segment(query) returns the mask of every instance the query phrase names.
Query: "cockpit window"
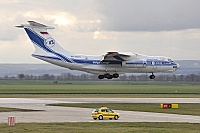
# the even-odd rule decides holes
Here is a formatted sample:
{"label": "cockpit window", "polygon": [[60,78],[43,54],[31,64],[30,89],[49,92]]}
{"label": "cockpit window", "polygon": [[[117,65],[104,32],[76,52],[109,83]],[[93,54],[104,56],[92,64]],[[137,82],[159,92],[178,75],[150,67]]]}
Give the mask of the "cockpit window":
{"label": "cockpit window", "polygon": [[172,59],[168,59],[169,62],[173,62],[173,60]]}

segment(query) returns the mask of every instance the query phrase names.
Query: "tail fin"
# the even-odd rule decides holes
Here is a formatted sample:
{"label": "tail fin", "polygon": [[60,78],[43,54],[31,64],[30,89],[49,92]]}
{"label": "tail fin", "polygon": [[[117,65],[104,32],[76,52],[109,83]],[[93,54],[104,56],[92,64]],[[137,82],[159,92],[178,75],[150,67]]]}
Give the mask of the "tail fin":
{"label": "tail fin", "polygon": [[49,29],[54,29],[54,27],[48,26],[38,23],[34,21],[28,21],[29,24],[22,24],[19,26],[15,26],[19,28],[24,28],[29,37],[33,43],[36,49],[33,55],[33,56],[37,57],[42,56],[40,57],[45,57],[54,59],[56,58],[63,61],[68,62],[74,62],[70,59],[66,57],[72,56],[71,55],[71,53],[67,51],[64,50],[54,39],[47,31]]}

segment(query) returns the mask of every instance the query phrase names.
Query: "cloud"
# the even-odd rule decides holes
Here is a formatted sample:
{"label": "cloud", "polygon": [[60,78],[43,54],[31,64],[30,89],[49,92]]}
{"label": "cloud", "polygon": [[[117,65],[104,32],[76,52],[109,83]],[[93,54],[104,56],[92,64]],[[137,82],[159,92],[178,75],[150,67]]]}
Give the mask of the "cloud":
{"label": "cloud", "polygon": [[[54,24],[66,26],[66,22],[70,30],[85,32],[94,31],[101,29],[101,31],[117,31],[121,32],[128,31],[132,32],[137,31],[169,31],[173,30],[196,29],[200,29],[200,7],[199,9],[200,1],[198,0],[168,0],[164,1],[156,0],[148,0],[150,1],[143,0],[137,1],[139,0],[108,0],[95,1],[91,0],[73,0],[75,1],[67,0],[57,0],[59,1],[50,0],[36,1],[16,0],[11,2],[3,1],[0,2],[1,7],[0,11],[1,21],[3,20],[2,16],[13,18],[16,20],[21,20],[35,19],[35,20],[51,24]],[[70,28],[69,23],[71,23]]]}
{"label": "cloud", "polygon": [[[12,1],[0,1],[0,26],[0,52],[1,62],[36,62],[30,55],[34,50],[34,48],[24,31],[16,28],[13,26],[23,23],[27,23],[27,20],[34,20],[44,24],[52,26],[57,29],[49,31],[61,45],[64,48],[74,53],[85,54],[103,54],[109,51],[133,52],[150,55],[161,55],[168,56],[174,59],[200,59],[199,50],[200,52],[200,15],[199,0],[150,0],[103,0],[99,1],[89,0],[41,0],[43,1],[35,0],[31,1],[25,0],[16,0]],[[7,52],[9,49],[10,53]],[[24,57],[23,59],[19,57]]]}
{"label": "cloud", "polygon": [[99,9],[104,16],[103,22],[100,28],[104,30],[113,31],[168,31],[172,30],[195,29],[200,29],[200,7],[199,9],[200,1],[198,0],[156,0],[125,0],[127,1],[121,0],[110,1],[106,0],[100,0],[99,3]]}
{"label": "cloud", "polygon": [[116,32],[109,32],[97,30],[98,31],[93,32],[93,39],[94,39],[98,40],[96,39],[102,40],[106,40],[107,39],[112,40],[113,39],[117,39],[118,33]]}
{"label": "cloud", "polygon": [[12,24],[0,23],[1,27],[0,32],[0,41],[12,41],[17,39],[16,32],[17,34],[16,30],[15,30],[13,25]]}
{"label": "cloud", "polygon": [[38,20],[42,21],[38,23],[45,23],[45,22],[54,24],[60,26],[65,26],[67,27],[73,25],[76,21],[76,17],[71,14],[70,14],[66,12],[56,12],[58,11],[51,12],[45,13],[47,12],[41,13],[40,13],[37,11],[29,11],[24,14],[23,13],[23,17],[28,19],[29,20],[33,20],[38,21]]}
{"label": "cloud", "polygon": [[41,23],[45,23],[53,26],[57,26],[61,28],[67,28],[69,32],[70,31],[85,32],[93,32],[97,30],[101,23],[101,20],[97,19],[94,20],[90,19],[81,19],[72,14],[70,14],[66,12],[58,12],[56,11],[48,13],[42,13],[29,11],[23,15],[23,17],[28,19],[29,20],[35,20],[40,22]]}
{"label": "cloud", "polygon": [[5,15],[5,16],[0,15],[1,19],[0,24],[1,28],[0,29],[0,41],[13,41],[17,39],[19,37],[15,35],[17,34],[18,33],[16,28],[14,26],[17,24],[14,22],[15,20],[16,19],[10,16]]}

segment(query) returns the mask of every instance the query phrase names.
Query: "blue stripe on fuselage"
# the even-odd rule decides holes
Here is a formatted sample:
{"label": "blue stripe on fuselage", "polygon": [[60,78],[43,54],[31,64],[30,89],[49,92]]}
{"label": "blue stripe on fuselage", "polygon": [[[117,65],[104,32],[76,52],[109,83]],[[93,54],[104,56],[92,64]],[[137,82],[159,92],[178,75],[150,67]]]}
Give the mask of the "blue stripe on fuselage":
{"label": "blue stripe on fuselage", "polygon": [[[156,62],[154,59],[154,63],[156,64],[153,65],[152,62],[153,61],[147,61],[146,64],[147,62],[147,66],[168,66],[172,66],[177,64],[173,62],[164,61],[160,61],[156,60]],[[83,60],[79,59],[74,59],[72,60],[76,63],[85,64],[90,64],[99,65],[101,61],[99,60],[91,60],[87,59],[89,60],[81,59]],[[128,62],[125,64],[130,64],[128,65],[134,64],[132,65],[137,64],[139,65],[140,64],[145,64],[145,62],[144,63],[142,62]],[[101,65],[103,65],[102,63]]]}
{"label": "blue stripe on fuselage", "polygon": [[153,61],[147,61],[147,66],[169,66],[178,65],[176,63],[167,61],[151,60]]}
{"label": "blue stripe on fuselage", "polygon": [[95,65],[100,64],[100,60],[88,60],[82,59],[84,60],[78,59],[74,59],[72,60],[76,63],[85,64],[94,64]]}
{"label": "blue stripe on fuselage", "polygon": [[45,58],[49,59],[62,61],[60,58],[47,56],[37,55],[32,54],[32,56],[37,57]]}

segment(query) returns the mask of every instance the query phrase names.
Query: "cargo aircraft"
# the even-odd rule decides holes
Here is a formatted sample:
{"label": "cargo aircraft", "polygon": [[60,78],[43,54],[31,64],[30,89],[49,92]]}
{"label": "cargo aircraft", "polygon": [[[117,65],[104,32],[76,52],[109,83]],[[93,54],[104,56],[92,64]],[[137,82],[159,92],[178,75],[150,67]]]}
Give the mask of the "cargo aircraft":
{"label": "cargo aircraft", "polygon": [[73,70],[77,70],[86,72],[98,75],[99,80],[104,78],[109,79],[118,78],[119,74],[130,73],[152,73],[149,77],[150,79],[154,79],[155,77],[154,73],[161,72],[165,73],[166,72],[175,72],[180,66],[178,63],[174,62],[171,58],[163,56],[149,56],[135,53],[127,52],[122,52],[110,51],[103,55],[95,56],[88,55],[74,54],[63,49],[55,40],[49,33],[47,30],[50,29],[54,29],[54,27],[49,26],[33,21],[28,21],[28,24],[22,24],[15,27],[24,28],[27,34],[35,47],[35,52],[31,55],[34,57],[53,64]]}

